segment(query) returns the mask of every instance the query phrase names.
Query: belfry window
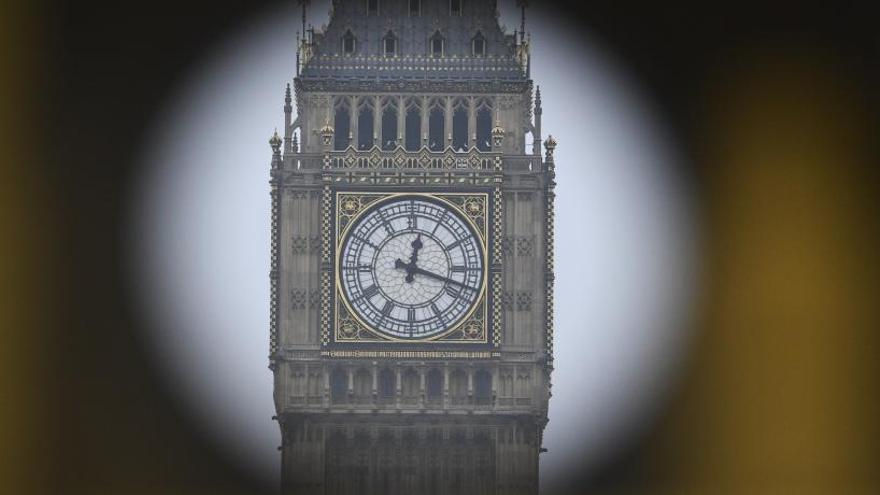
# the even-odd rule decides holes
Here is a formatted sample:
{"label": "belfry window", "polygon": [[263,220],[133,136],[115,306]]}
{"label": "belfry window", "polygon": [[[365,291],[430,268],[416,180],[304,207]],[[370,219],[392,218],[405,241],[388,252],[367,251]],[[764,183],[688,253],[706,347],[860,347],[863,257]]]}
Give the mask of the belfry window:
{"label": "belfry window", "polygon": [[458,100],[454,107],[452,119],[452,146],[455,151],[465,151],[468,147],[468,115],[467,102],[464,100]]}
{"label": "belfry window", "polygon": [[358,120],[358,150],[366,150],[373,147],[374,123],[374,112],[370,100],[366,100],[359,109]]}
{"label": "belfry window", "polygon": [[355,53],[356,47],[356,41],[353,34],[349,29],[342,38],[343,52],[346,55],[351,55]]}
{"label": "belfry window", "polygon": [[383,39],[383,52],[385,56],[394,56],[397,51],[397,39],[393,33],[390,30]]}
{"label": "belfry window", "polygon": [[490,151],[492,148],[492,108],[491,104],[488,100],[484,99],[477,102],[477,117],[476,119],[477,129],[476,133],[477,137],[477,148],[481,151]]}
{"label": "belfry window", "polygon": [[431,107],[429,115],[428,129],[429,147],[430,151],[440,151],[445,148],[444,144],[445,140],[444,134],[445,118],[445,113],[441,105],[438,104]]}
{"label": "belfry window", "polygon": [[398,111],[397,106],[393,100],[384,102],[381,123],[382,127],[381,138],[381,148],[384,150],[391,150],[397,148],[398,118]]}
{"label": "belfry window", "polygon": [[378,15],[379,9],[379,0],[367,0],[367,14],[370,15]]}
{"label": "belfry window", "polygon": [[351,116],[350,109],[346,98],[342,98],[336,105],[334,115],[334,150],[343,150],[348,147],[350,138]]}
{"label": "belfry window", "polygon": [[444,55],[445,41],[442,35],[438,31],[430,38],[431,55],[434,57],[441,57]]}
{"label": "belfry window", "polygon": [[419,16],[421,8],[421,0],[409,0],[409,16]]}
{"label": "belfry window", "polygon": [[477,33],[477,35],[473,38],[472,43],[472,52],[473,56],[484,56],[486,49],[486,42],[485,38],[481,33]]}
{"label": "belfry window", "polygon": [[450,14],[458,16],[462,15],[462,0],[450,0]]}
{"label": "belfry window", "polygon": [[415,151],[421,148],[421,109],[417,100],[413,99],[407,103],[407,107],[405,119],[405,148],[409,151]]}

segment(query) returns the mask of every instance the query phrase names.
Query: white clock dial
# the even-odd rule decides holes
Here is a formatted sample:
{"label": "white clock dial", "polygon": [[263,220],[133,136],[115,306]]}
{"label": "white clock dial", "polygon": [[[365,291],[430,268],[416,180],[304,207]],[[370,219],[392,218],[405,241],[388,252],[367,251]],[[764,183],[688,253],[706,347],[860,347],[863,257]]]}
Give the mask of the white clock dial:
{"label": "white clock dial", "polygon": [[441,334],[462,321],[478,301],[484,282],[484,254],[477,236],[469,223],[445,203],[422,196],[398,196],[373,205],[346,230],[339,256],[339,278],[345,302],[361,321],[378,332],[400,339],[421,339]]}

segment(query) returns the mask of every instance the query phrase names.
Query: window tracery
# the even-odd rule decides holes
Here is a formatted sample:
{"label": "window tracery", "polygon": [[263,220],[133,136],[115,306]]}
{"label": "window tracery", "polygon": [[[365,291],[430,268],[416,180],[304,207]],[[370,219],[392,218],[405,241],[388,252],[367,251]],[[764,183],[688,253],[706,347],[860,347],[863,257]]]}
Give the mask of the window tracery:
{"label": "window tracery", "polygon": [[397,53],[397,38],[393,32],[389,30],[383,38],[382,40],[383,52],[384,56],[389,57],[394,57]]}
{"label": "window tracery", "polygon": [[343,54],[348,55],[353,55],[356,50],[356,39],[354,35],[350,29],[345,32],[342,38],[342,50]]}

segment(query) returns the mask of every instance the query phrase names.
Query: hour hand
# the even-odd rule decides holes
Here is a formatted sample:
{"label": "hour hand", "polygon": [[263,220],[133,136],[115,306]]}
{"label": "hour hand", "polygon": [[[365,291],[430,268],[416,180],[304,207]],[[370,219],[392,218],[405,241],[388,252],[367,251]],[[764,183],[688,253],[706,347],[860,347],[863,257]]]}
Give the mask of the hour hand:
{"label": "hour hand", "polygon": [[[421,236],[422,235],[418,234],[415,240],[411,243],[412,251],[409,266],[412,268],[416,267],[416,265],[418,258],[418,252],[424,246],[421,240]],[[414,279],[413,273],[411,269],[408,269],[405,279],[406,283],[412,283]]]}

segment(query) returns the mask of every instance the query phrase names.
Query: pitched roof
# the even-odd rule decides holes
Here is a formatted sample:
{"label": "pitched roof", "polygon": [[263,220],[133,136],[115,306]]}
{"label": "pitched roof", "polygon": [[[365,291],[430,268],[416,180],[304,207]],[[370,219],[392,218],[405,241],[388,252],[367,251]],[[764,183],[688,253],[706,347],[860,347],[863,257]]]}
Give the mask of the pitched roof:
{"label": "pitched roof", "polygon": [[[451,80],[493,80],[522,81],[528,79],[522,59],[518,54],[514,35],[504,33],[498,23],[495,2],[483,0],[461,0],[461,15],[451,13],[450,0],[421,0],[420,13],[410,16],[410,0],[378,0],[378,12],[368,12],[368,0],[338,1],[334,3],[329,23],[323,33],[315,33],[311,52],[299,76],[304,80],[335,78],[356,79]],[[443,56],[435,56],[431,51],[430,39],[438,34],[444,39]],[[349,32],[355,39],[354,53],[344,54],[343,40]],[[385,55],[383,41],[389,35],[396,39],[394,55]],[[474,54],[473,41],[478,35],[485,40],[484,54]]]}

